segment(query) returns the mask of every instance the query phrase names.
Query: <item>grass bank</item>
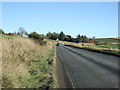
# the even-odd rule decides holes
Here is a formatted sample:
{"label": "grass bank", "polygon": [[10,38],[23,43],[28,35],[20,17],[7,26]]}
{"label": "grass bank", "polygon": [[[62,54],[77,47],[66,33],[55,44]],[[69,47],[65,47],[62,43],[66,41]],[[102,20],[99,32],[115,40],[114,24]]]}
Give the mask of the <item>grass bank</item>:
{"label": "grass bank", "polygon": [[49,41],[46,45],[42,46],[41,46],[37,43],[35,43],[32,39],[21,37],[20,38],[18,37],[6,36],[2,35],[4,36],[0,36],[1,39],[2,37],[2,88],[50,88],[54,87],[53,70],[53,60],[55,50],[54,45],[53,43]]}
{"label": "grass bank", "polygon": [[71,46],[77,48],[84,49],[97,52],[105,53],[111,55],[120,56],[120,49],[118,48],[120,45],[97,45],[97,46],[93,44],[94,45],[90,44],[92,45],[87,44],[89,45],[80,44],[82,45],[74,44],[67,44],[67,46]]}
{"label": "grass bank", "polygon": [[95,44],[93,43],[78,43],[63,41],[59,41],[59,43],[64,43],[66,45],[78,48],[89,50],[93,51],[100,52],[113,55],[120,56],[120,38],[102,38],[98,39],[95,39],[96,42],[97,40],[99,44],[97,46],[95,42]]}

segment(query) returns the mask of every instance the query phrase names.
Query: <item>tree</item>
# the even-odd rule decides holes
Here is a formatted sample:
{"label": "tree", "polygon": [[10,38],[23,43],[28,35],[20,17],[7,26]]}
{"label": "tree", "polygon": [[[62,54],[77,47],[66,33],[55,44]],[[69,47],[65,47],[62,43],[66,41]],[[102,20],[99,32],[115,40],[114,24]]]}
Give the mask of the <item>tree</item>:
{"label": "tree", "polygon": [[62,40],[66,41],[79,43],[80,42],[86,43],[87,41],[88,43],[88,38],[84,35],[81,36],[79,33],[76,37],[76,38],[71,37],[70,35],[65,35],[61,30],[60,34],[56,33],[57,32],[52,33],[50,32],[46,34],[47,38],[50,39],[54,40],[58,39],[64,41]]}
{"label": "tree", "polygon": [[57,40],[55,39],[59,38],[59,34],[55,32],[53,34],[52,32],[52,37],[50,37],[54,40]]}
{"label": "tree", "polygon": [[59,38],[59,34],[55,32],[51,33],[49,33],[51,32],[47,33],[46,37],[47,35],[47,38],[55,40],[58,38]]}
{"label": "tree", "polygon": [[82,35],[81,38],[82,39],[81,42],[86,43],[88,42],[88,38],[84,35]]}
{"label": "tree", "polygon": [[33,38],[35,41],[39,42],[40,45],[46,45],[46,41],[44,41],[44,35],[43,34],[39,34],[35,32],[33,32],[28,35],[29,38]]}
{"label": "tree", "polygon": [[20,27],[18,33],[16,34],[24,36],[28,36],[28,34],[26,30],[22,27]]}
{"label": "tree", "polygon": [[46,34],[48,35],[46,35],[48,39],[52,39],[51,38],[52,33],[50,32],[48,33]]}
{"label": "tree", "polygon": [[71,42],[71,36],[69,35],[65,35],[65,37],[64,41],[67,41]]}
{"label": "tree", "polygon": [[17,32],[18,35],[21,35],[19,34],[21,33]]}
{"label": "tree", "polygon": [[77,37],[75,41],[77,43],[81,42],[81,37],[79,33],[76,37]]}
{"label": "tree", "polygon": [[65,34],[61,31],[59,36],[59,40],[64,40],[65,38]]}
{"label": "tree", "polygon": [[40,40],[40,41],[44,39],[45,38],[41,35],[35,32],[34,32],[30,34],[29,33],[28,37]]}
{"label": "tree", "polygon": [[3,30],[1,28],[0,30],[0,34],[5,34]]}
{"label": "tree", "polygon": [[78,34],[76,39],[75,40],[76,43],[83,42],[84,43],[88,42],[88,38],[84,35],[80,36],[80,34]]}
{"label": "tree", "polygon": [[79,33],[77,37],[78,38],[80,38],[81,37]]}
{"label": "tree", "polygon": [[92,39],[95,39],[96,37],[94,35]]}

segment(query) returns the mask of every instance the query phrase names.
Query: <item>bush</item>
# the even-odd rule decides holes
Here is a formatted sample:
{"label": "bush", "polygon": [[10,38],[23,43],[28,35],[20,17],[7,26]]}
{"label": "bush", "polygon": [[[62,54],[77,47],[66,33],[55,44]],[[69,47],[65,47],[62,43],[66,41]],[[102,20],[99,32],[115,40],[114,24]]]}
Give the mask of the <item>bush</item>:
{"label": "bush", "polygon": [[49,33],[51,32],[47,33],[47,35],[46,35],[48,39],[50,39],[55,40],[59,38],[59,34],[54,32],[55,33]]}
{"label": "bush", "polygon": [[46,41],[40,41],[40,43],[39,41],[40,45],[46,45]]}
{"label": "bush", "polygon": [[28,35],[29,38],[34,38],[32,39],[38,40],[40,45],[45,45],[46,43],[47,42],[42,40],[44,40],[44,36],[36,33],[37,32],[34,32]]}

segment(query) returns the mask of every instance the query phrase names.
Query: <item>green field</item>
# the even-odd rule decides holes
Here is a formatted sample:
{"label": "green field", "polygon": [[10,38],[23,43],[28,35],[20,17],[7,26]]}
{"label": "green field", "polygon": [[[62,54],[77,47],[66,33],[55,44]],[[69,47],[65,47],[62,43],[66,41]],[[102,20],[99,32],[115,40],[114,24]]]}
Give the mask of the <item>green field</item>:
{"label": "green field", "polygon": [[0,33],[0,37],[5,38],[19,38],[23,37],[19,35],[16,36],[12,35],[14,36],[10,35],[1,35]]}
{"label": "green field", "polygon": [[109,48],[116,49],[120,49],[120,44],[117,44],[113,45],[96,45],[96,47],[101,48]]}
{"label": "green field", "polygon": [[105,43],[109,44],[114,43],[120,43],[120,39],[116,38],[99,38],[94,40],[100,43]]}

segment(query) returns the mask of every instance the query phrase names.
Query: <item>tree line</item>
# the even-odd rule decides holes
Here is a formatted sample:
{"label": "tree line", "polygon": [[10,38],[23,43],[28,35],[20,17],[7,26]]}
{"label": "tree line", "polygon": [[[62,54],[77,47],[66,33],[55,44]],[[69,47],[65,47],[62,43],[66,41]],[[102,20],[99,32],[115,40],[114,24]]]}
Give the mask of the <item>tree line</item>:
{"label": "tree line", "polygon": [[88,37],[86,35],[82,35],[78,34],[75,39],[74,37],[73,39],[73,37],[69,35],[65,35],[63,31],[59,32],[61,33],[55,33],[57,32],[50,33],[52,32],[47,33],[46,37],[49,39],[55,40],[58,39],[62,41],[65,41],[78,43],[82,42],[83,43],[87,43],[88,41]]}
{"label": "tree line", "polygon": [[11,35],[12,36],[17,35],[22,36],[26,36],[30,38],[35,39],[33,40],[41,45],[46,45],[46,41],[44,41],[44,37],[45,39],[44,35],[40,34],[36,33],[38,32],[33,32],[29,34],[30,33],[26,33],[28,32],[22,27],[20,27],[18,31],[19,32],[9,33],[5,33],[1,28],[0,30],[0,34],[1,34],[5,35],[3,34],[7,35]]}
{"label": "tree line", "polygon": [[[30,33],[26,33],[28,32],[22,27],[20,27],[18,31],[18,32],[13,33],[9,33],[8,35],[15,34],[23,36],[29,36],[27,37],[32,38],[39,41],[40,42],[42,42],[41,44],[46,42],[43,42],[44,40],[44,38],[55,40],[58,39],[62,41],[65,41],[79,43],[87,43],[88,41],[88,37],[86,35],[82,35],[78,34],[75,38],[70,35],[63,34],[65,33],[62,31],[60,33],[52,32],[54,33],[48,32],[46,35],[42,34],[38,34],[37,32],[33,32],[29,34]],[[0,33],[5,34],[3,30],[1,29],[0,28]]]}

